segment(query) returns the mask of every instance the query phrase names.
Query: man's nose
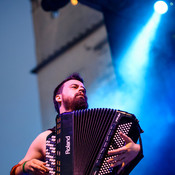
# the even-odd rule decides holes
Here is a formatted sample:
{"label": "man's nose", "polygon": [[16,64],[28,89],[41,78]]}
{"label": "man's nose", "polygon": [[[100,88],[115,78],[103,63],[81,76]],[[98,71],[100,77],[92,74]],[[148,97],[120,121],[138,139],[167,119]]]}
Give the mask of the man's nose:
{"label": "man's nose", "polygon": [[83,92],[84,95],[85,93],[85,89],[81,87],[79,88],[79,92]]}

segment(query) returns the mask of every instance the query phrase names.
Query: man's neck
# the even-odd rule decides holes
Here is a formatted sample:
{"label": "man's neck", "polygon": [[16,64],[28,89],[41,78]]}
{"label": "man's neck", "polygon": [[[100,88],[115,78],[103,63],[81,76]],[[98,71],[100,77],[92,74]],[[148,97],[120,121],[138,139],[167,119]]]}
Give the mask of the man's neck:
{"label": "man's neck", "polygon": [[68,112],[72,112],[71,108],[70,110],[67,110],[63,107],[65,106],[61,106],[59,110],[60,112],[60,114]]}

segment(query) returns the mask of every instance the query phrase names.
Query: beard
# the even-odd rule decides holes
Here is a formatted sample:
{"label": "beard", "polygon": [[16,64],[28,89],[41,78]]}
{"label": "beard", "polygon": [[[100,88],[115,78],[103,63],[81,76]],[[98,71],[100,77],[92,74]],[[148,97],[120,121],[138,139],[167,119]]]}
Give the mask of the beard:
{"label": "beard", "polygon": [[68,111],[73,111],[77,110],[86,109],[88,108],[87,97],[85,94],[83,98],[83,96],[79,96],[78,92],[77,94],[75,94],[74,98],[65,98],[63,95],[63,100],[62,98],[64,105],[65,109]]}

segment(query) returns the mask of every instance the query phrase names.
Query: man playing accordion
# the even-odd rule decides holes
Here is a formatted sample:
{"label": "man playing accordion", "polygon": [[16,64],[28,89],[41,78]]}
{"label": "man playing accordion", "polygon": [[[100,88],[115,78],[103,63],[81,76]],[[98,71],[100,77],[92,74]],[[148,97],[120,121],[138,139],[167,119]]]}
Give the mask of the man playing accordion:
{"label": "man playing accordion", "polygon": [[[88,107],[86,92],[86,90],[83,83],[83,80],[78,74],[74,73],[58,85],[54,91],[53,99],[56,111],[61,114],[66,112],[70,112],[76,110],[83,109],[87,109]],[[45,161],[46,151],[46,139],[48,135],[52,133],[52,130],[46,130],[37,136],[30,146],[25,156],[18,164],[13,167],[10,174],[12,175],[33,174],[38,174],[42,175],[47,174],[49,170],[45,165],[46,165]],[[126,135],[120,132],[120,136],[124,139],[126,145],[122,147],[109,152],[107,153],[110,155],[118,155],[108,160],[108,164],[109,162],[111,167],[115,167],[121,164],[120,168],[117,173],[120,173],[125,167],[136,159],[140,154],[142,158],[142,149],[140,145],[133,142],[131,138],[130,138]]]}

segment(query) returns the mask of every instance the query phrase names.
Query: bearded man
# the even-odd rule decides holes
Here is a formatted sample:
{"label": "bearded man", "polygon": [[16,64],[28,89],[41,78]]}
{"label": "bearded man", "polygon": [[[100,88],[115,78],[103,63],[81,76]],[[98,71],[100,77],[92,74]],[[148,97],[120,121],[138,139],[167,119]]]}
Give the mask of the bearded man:
{"label": "bearded man", "polygon": [[[71,112],[75,110],[86,109],[88,108],[87,98],[86,94],[86,90],[83,83],[83,80],[78,74],[74,73],[62,82],[55,88],[53,98],[54,103],[56,111],[60,114],[67,112]],[[46,140],[47,136],[53,132],[53,129],[50,129],[43,132],[37,136],[30,146],[24,158],[16,165],[12,168],[10,175],[22,175],[28,173],[28,174],[43,175],[47,174],[49,170],[45,165],[46,165],[45,161],[46,153]],[[121,165],[119,172],[128,164],[136,158],[141,150],[141,148],[139,144],[135,144],[129,137],[121,133],[121,137],[125,140],[126,144],[126,145],[118,149],[109,152],[110,155],[119,155],[118,161],[114,161],[116,162],[112,164],[113,160],[108,160],[111,161],[111,166],[114,167],[120,165]],[[125,166],[121,164],[123,163],[121,162],[125,162]],[[120,155],[122,161],[120,161]]]}

